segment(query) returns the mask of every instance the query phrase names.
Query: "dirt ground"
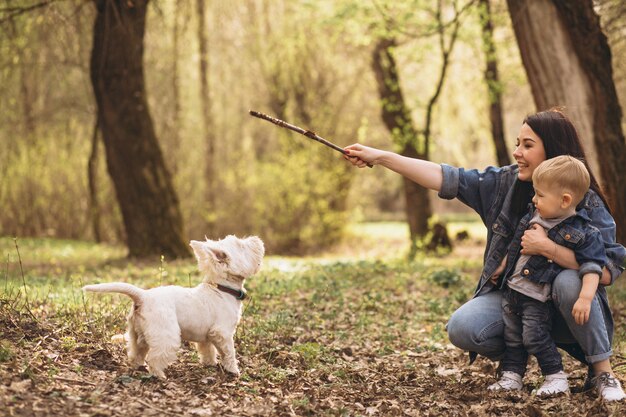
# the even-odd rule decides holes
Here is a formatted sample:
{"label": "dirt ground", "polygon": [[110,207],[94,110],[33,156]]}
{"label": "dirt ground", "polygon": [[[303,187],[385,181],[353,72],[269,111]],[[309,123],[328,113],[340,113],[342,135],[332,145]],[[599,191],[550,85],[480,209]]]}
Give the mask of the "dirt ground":
{"label": "dirt ground", "polygon": [[[573,394],[543,401],[531,395],[532,388],[540,383],[536,366],[530,369],[524,392],[512,394],[491,394],[484,388],[493,381],[494,367],[491,362],[480,359],[468,367],[466,355],[448,344],[435,351],[412,351],[379,353],[376,346],[333,346],[331,352],[336,358],[332,371],[308,366],[306,357],[293,352],[288,347],[304,337],[309,343],[317,338],[311,334],[291,339],[276,340],[276,344],[254,355],[239,357],[244,376],[235,379],[218,368],[206,368],[197,363],[188,345],[182,350],[178,361],[168,369],[168,380],[162,381],[148,376],[145,370],[132,370],[127,365],[123,346],[112,343],[95,343],[85,340],[70,351],[62,346],[64,329],[47,328],[24,317],[2,318],[6,339],[24,347],[12,361],[0,365],[0,416],[213,416],[335,415],[478,416],[626,416],[626,404],[606,405],[592,393],[580,392],[585,374],[580,370],[572,375]],[[28,363],[27,369],[14,369],[11,365]],[[267,374],[268,366],[274,370],[272,375]],[[576,369],[576,363],[566,367]]]}

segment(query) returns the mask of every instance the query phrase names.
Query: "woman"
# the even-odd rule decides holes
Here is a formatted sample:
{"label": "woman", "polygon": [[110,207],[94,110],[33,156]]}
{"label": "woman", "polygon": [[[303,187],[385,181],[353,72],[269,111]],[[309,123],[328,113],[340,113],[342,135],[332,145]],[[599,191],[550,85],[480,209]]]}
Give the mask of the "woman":
{"label": "woman", "polygon": [[[495,361],[504,353],[503,325],[501,307],[501,293],[494,285],[504,268],[503,260],[517,223],[526,211],[533,195],[532,173],[541,162],[559,155],[570,155],[586,161],[580,140],[572,123],[562,112],[553,109],[530,115],[524,120],[517,139],[513,156],[518,164],[499,168],[490,167],[483,171],[463,169],[412,158],[356,144],[346,147],[346,159],[361,169],[369,164],[384,166],[427,188],[438,191],[441,198],[448,199],[457,198],[477,212],[488,229],[483,269],[474,297],[454,312],[447,325],[449,339],[456,347],[469,351],[472,362],[478,353]],[[553,327],[553,337],[557,345],[582,362],[590,365],[586,389],[593,383],[600,394],[607,385],[619,383],[611,374],[609,378],[593,365],[612,355],[613,322],[604,285],[611,285],[623,270],[622,266],[626,253],[624,247],[616,242],[616,227],[603,194],[590,169],[591,188],[581,203],[590,215],[592,225],[599,229],[605,244],[608,263],[604,269],[601,284],[593,301],[590,320],[583,326],[576,325],[571,313],[581,288],[581,282],[576,271],[579,266],[572,251],[551,241],[542,228],[526,231],[522,239],[522,254],[546,256],[565,268],[553,282],[552,299],[558,312]],[[592,379],[594,374],[604,376]]]}

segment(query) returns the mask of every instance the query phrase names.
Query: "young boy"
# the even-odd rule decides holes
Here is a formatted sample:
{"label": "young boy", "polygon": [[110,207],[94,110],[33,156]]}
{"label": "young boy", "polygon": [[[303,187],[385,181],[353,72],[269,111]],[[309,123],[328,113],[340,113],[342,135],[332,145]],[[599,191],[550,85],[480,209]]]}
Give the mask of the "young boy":
{"label": "young boy", "polygon": [[[590,185],[589,173],[582,162],[570,156],[560,156],[545,161],[536,168],[532,177],[535,194],[533,198],[534,207],[520,222],[507,253],[506,266],[501,287],[503,292],[502,303],[506,351],[500,365],[503,372],[500,380],[487,388],[491,390],[522,390],[522,379],[525,372],[529,353],[535,356],[545,378],[543,385],[537,390],[536,395],[541,396],[569,392],[567,375],[564,371],[560,355],[550,334],[554,309],[550,302],[551,284],[562,268],[543,256],[531,256],[520,254],[522,236],[527,228],[543,227],[552,241],[573,250],[580,266],[579,275],[582,280],[582,288],[572,313],[577,324],[582,325],[588,321],[592,303],[606,261],[604,245],[599,230],[589,225],[589,218],[584,209],[576,211],[577,204],[582,200]],[[623,399],[625,395],[617,379],[612,375],[609,360],[605,359],[606,378],[612,378],[611,383],[600,393],[605,400],[613,401]]]}

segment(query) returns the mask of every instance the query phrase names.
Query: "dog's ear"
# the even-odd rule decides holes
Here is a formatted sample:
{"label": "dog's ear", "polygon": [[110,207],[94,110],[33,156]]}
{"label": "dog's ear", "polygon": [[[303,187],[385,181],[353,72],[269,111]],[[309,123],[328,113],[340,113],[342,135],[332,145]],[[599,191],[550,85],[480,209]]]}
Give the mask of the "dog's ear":
{"label": "dog's ear", "polygon": [[200,261],[204,260],[208,256],[208,252],[204,242],[200,241],[191,240],[190,242],[190,246],[192,247],[194,254],[198,261]]}
{"label": "dog's ear", "polygon": [[255,266],[253,274],[259,271],[261,267],[263,257],[265,252],[264,245],[263,241],[259,237],[255,236],[252,236],[245,239],[244,238],[244,242],[248,248],[249,248],[254,259],[253,262]]}
{"label": "dog's ear", "polygon": [[210,256],[211,256],[218,261],[222,262],[228,259],[228,255],[223,251],[219,249],[211,247],[204,242],[191,240],[190,244],[198,261],[202,261],[206,260]]}
{"label": "dog's ear", "polygon": [[219,262],[226,262],[230,259],[229,258],[227,253],[219,249],[215,248],[208,248],[209,253]]}

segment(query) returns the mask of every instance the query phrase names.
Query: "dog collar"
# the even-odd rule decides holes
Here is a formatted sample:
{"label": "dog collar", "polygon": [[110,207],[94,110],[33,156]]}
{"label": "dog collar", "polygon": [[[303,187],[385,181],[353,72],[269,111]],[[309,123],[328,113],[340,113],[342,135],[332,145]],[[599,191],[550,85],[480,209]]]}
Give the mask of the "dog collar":
{"label": "dog collar", "polygon": [[242,290],[238,290],[219,284],[217,284],[217,288],[222,291],[228,293],[232,295],[237,299],[239,300],[243,300],[247,297],[247,293]]}

